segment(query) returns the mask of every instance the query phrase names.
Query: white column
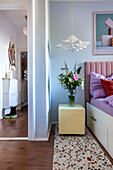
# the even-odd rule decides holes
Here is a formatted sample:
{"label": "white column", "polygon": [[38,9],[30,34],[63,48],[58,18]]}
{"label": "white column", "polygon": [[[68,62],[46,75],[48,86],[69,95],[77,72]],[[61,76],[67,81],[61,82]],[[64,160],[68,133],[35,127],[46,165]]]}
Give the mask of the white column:
{"label": "white column", "polygon": [[36,116],[35,105],[36,107],[35,102],[35,56],[36,58],[35,53],[35,8],[36,10],[35,5],[35,0],[28,0],[28,136],[29,140],[35,140],[36,134]]}

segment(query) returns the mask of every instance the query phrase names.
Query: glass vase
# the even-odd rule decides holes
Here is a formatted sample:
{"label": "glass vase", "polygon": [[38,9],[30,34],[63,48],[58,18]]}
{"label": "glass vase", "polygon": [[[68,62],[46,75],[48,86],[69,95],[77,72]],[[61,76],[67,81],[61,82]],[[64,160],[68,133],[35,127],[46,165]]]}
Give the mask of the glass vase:
{"label": "glass vase", "polygon": [[76,91],[72,89],[69,90],[68,98],[68,102],[69,106],[73,107],[75,104],[75,93]]}

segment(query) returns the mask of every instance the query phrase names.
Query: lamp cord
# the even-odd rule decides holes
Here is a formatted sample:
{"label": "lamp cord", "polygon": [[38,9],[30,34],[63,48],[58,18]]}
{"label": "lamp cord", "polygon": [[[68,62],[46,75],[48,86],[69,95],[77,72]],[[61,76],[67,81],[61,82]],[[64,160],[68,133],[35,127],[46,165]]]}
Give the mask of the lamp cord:
{"label": "lamp cord", "polygon": [[71,0],[71,33],[73,36],[73,0]]}

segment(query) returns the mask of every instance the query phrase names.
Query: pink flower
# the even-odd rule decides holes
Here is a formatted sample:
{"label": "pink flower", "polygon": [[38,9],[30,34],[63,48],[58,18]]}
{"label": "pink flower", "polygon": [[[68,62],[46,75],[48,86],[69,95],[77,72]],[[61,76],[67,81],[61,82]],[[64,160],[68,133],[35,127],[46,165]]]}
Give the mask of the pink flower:
{"label": "pink flower", "polygon": [[76,73],[73,77],[76,82],[78,79],[78,75]]}

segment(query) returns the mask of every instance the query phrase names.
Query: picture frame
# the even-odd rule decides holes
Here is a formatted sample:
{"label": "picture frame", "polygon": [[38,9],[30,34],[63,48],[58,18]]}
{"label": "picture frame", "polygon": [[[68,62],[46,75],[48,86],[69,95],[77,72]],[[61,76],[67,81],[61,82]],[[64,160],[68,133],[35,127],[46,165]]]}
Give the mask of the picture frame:
{"label": "picture frame", "polygon": [[113,26],[113,11],[105,11],[107,12],[102,11],[100,12],[93,12],[93,34],[94,32],[93,37],[93,54],[96,55],[113,55],[113,30],[112,32]]}

